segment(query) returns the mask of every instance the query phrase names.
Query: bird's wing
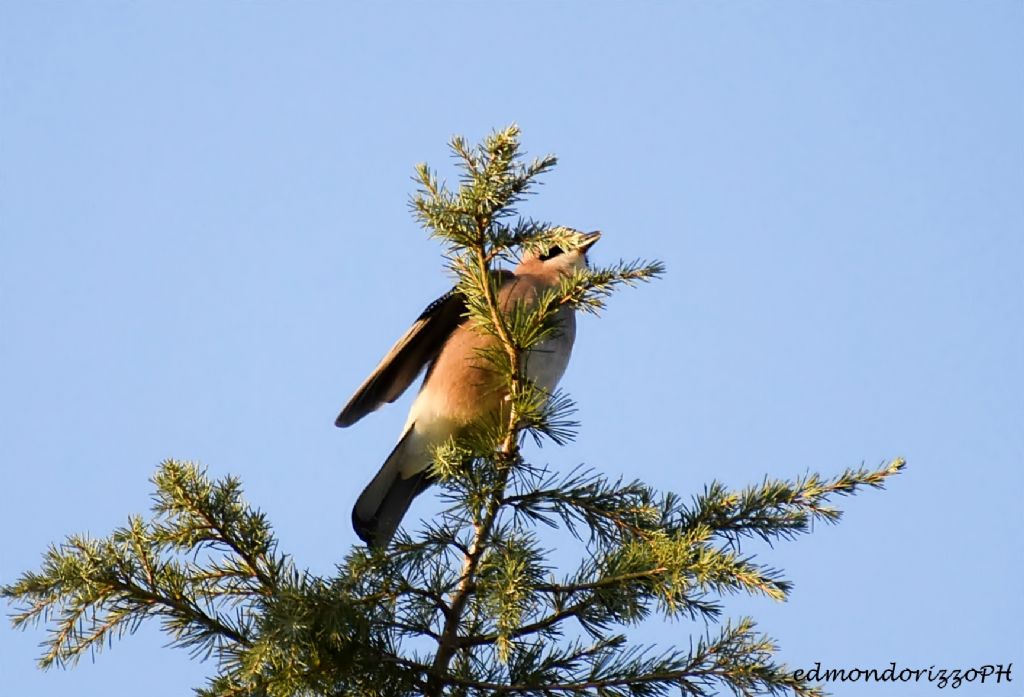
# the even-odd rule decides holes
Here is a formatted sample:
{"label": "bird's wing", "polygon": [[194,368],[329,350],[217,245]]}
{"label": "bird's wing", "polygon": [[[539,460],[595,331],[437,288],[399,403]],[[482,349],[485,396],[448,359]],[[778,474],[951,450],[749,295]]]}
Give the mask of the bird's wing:
{"label": "bird's wing", "polygon": [[466,305],[464,296],[454,289],[429,305],[410,328],[393,346],[371,374],[357,390],[338,416],[335,423],[339,427],[349,426],[384,404],[395,401],[409,386],[425,366],[435,358],[454,329],[465,320]]}

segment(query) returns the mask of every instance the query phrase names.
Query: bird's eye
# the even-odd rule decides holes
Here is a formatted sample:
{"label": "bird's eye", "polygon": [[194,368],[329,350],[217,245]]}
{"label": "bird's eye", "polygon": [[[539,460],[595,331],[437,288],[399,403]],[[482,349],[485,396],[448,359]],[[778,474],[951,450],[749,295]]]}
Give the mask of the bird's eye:
{"label": "bird's eye", "polygon": [[554,246],[549,249],[547,253],[540,256],[539,259],[542,261],[546,261],[562,254],[563,250],[558,246]]}

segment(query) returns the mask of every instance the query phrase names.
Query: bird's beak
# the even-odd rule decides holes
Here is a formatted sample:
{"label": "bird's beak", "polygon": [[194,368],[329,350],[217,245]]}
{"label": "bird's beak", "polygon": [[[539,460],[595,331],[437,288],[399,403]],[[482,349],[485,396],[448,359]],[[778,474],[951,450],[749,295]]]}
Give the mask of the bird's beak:
{"label": "bird's beak", "polygon": [[580,251],[585,253],[601,238],[601,231],[592,231],[594,232],[585,233],[581,235],[582,242],[579,248]]}

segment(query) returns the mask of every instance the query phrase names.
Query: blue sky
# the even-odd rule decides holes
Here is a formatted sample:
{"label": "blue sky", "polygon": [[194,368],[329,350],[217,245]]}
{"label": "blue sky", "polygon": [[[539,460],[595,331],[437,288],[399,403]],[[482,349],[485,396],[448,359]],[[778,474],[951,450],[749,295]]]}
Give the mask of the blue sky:
{"label": "blue sky", "polygon": [[[889,489],[845,500],[845,521],[762,554],[797,584],[789,603],[734,599],[730,615],[753,614],[793,666],[958,667],[1017,662],[1014,684],[963,686],[956,694],[1017,695],[1024,672],[1021,491],[1024,481],[1024,7],[1020,2],[850,2],[593,4],[341,3],[69,3],[0,1],[0,527],[0,583],[37,566],[43,549],[72,532],[106,533],[149,505],[149,476],[164,457],[202,460],[214,475],[237,474],[299,564],[326,574],[356,540],[348,521],[354,496],[392,448],[410,398],[342,432],[331,425],[337,410],[422,307],[448,287],[437,250],[407,213],[414,163],[426,160],[452,177],[445,143],[455,133],[477,140],[495,127],[517,121],[530,154],[557,153],[561,163],[523,213],[555,223],[604,231],[595,260],[657,256],[669,267],[664,280],[614,297],[602,319],[584,318],[564,387],[578,400],[583,425],[577,443],[534,453],[557,469],[587,464],[688,495],[716,477],[733,486],[906,456],[910,467]],[[39,633],[0,627],[0,678],[11,695],[182,695],[210,672],[149,628],[72,671],[36,671]],[[836,695],[928,695],[934,686],[834,685]],[[644,638],[682,646],[704,627],[678,623],[644,629]],[[438,502],[424,495],[411,517],[431,515]]]}

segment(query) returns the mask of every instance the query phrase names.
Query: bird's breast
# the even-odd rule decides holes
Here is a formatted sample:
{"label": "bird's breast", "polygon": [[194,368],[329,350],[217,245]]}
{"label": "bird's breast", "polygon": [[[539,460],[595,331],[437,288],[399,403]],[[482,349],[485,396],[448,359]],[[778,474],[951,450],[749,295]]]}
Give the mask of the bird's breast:
{"label": "bird's breast", "polygon": [[[411,408],[406,427],[416,424],[416,429],[450,433],[456,424],[465,425],[498,408],[507,393],[504,381],[482,355],[480,351],[494,347],[494,339],[465,324],[454,332],[430,369],[421,390]],[[546,392],[552,392],[564,373],[568,364],[575,336],[575,313],[570,307],[562,307],[556,316],[557,334],[533,348],[524,358],[525,375]]]}
{"label": "bird's breast", "polygon": [[549,392],[554,390],[567,368],[575,338],[575,313],[570,307],[561,307],[556,318],[558,325],[558,334],[534,347],[526,356],[525,365],[526,375],[540,387]]}

